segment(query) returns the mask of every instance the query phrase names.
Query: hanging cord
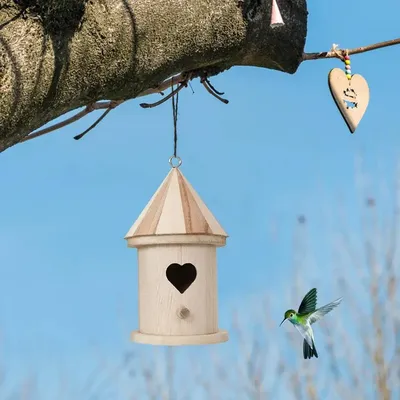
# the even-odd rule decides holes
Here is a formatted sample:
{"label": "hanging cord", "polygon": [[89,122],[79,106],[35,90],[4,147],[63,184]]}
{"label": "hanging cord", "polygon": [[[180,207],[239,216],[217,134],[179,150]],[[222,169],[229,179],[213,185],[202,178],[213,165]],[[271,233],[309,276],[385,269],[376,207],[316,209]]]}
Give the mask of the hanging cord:
{"label": "hanging cord", "polygon": [[[174,133],[174,150],[173,155],[169,160],[170,165],[174,168],[178,167],[181,165],[182,161],[178,155],[177,157],[177,144],[178,138],[177,129],[178,111],[179,95],[179,91],[174,90],[174,86],[172,82],[171,87],[171,94],[173,94],[171,98],[172,102],[173,119]],[[177,165],[173,165],[173,159],[177,160]]]}
{"label": "hanging cord", "polygon": [[[177,156],[177,139],[178,141],[177,132],[177,126],[178,112],[179,92],[177,92],[175,96],[172,96],[172,106],[173,114],[174,134],[174,152],[173,154],[176,159]],[[171,87],[172,92],[174,91],[173,86],[172,84]]]}

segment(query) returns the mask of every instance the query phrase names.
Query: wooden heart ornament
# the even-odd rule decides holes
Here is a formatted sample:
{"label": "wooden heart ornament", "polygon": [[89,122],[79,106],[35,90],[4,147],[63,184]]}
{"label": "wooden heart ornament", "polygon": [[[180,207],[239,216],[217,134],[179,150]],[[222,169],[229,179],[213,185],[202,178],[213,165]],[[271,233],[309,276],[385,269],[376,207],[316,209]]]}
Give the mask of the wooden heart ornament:
{"label": "wooden heart ornament", "polygon": [[354,133],[367,108],[369,101],[369,88],[365,79],[359,74],[352,75],[351,80],[348,80],[344,71],[338,68],[335,68],[330,71],[328,78],[328,82],[331,93],[351,133]]}
{"label": "wooden heart ornament", "polygon": [[172,263],[174,264],[169,265],[166,271],[167,278],[174,287],[182,294],[188,289],[195,280],[197,276],[197,272],[195,266],[190,263],[186,263],[182,265],[176,263]]}

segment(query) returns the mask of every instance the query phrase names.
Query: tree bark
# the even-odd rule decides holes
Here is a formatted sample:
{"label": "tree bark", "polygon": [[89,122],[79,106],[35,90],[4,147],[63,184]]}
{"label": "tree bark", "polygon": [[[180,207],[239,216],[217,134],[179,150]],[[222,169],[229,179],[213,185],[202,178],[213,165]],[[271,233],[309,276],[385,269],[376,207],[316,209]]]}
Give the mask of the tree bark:
{"label": "tree bark", "polygon": [[117,100],[134,98],[143,91],[156,86],[171,75],[184,71],[203,71],[211,75],[237,65],[263,67],[294,74],[302,60],[307,30],[307,17],[306,0],[277,0],[285,25],[276,27],[270,27],[272,0],[42,0],[0,0],[0,152],[17,143],[31,132],[53,119],[71,110],[102,99]]}

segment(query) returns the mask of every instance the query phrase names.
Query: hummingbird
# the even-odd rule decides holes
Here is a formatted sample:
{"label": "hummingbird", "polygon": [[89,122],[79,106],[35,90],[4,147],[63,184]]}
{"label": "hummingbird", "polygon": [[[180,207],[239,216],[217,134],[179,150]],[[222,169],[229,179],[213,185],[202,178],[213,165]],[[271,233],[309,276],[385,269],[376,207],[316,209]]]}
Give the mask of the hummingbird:
{"label": "hummingbird", "polygon": [[339,305],[342,300],[342,297],[326,305],[316,309],[317,297],[317,289],[313,288],[305,295],[299,307],[298,312],[292,309],[290,309],[285,312],[283,321],[281,322],[280,326],[288,319],[298,330],[304,339],[303,344],[303,353],[304,359],[310,359],[314,356],[318,359],[318,354],[315,345],[313,331],[311,325],[322,318],[325,315]]}

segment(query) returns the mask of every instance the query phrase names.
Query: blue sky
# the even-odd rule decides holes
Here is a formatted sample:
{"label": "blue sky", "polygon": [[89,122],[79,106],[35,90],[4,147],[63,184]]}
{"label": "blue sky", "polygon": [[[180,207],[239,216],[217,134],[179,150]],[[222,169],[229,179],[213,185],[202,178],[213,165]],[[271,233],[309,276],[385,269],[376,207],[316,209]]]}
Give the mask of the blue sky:
{"label": "blue sky", "polygon": [[[93,114],[61,130],[10,149],[0,155],[1,198],[0,237],[0,360],[11,382],[34,372],[44,378],[48,389],[49,376],[62,370],[73,385],[88,376],[99,358],[118,364],[123,351],[139,346],[129,343],[129,332],[137,327],[137,285],[136,250],[127,248],[123,237],[168,172],[168,158],[173,152],[171,103],[147,111],[139,107],[140,99],[127,102],[116,109],[93,131],[77,143],[71,138],[88,127],[98,116]],[[198,82],[193,82],[194,95],[189,88],[180,93],[178,153],[183,161],[181,169],[230,236],[226,247],[219,250],[219,286],[221,327],[229,326],[232,307],[245,305],[258,295],[268,294],[273,300],[272,319],[279,323],[288,302],[284,294],[292,261],[293,231],[297,215],[305,213],[312,226],[309,240],[315,244],[317,261],[330,263],[322,243],[333,218],[331,211],[342,198],[349,216],[356,212],[355,161],[360,156],[373,188],[380,190],[381,182],[393,180],[400,146],[398,112],[400,81],[397,77],[400,63],[400,46],[352,56],[353,73],[360,73],[368,80],[371,93],[369,107],[355,134],[350,134],[331,97],[327,84],[327,75],[332,67],[344,68],[336,59],[305,62],[294,76],[273,71],[254,68],[234,68],[212,79],[212,83],[231,101],[227,106],[208,95]],[[334,2],[309,1],[309,30],[305,51],[326,51],[336,42],[343,48],[351,48],[399,37],[400,3],[394,0],[383,1],[379,12],[376,1],[338,0]],[[332,293],[316,270],[309,281],[318,282],[321,302],[330,301]],[[179,354],[197,354],[194,349],[182,348]],[[227,342],[225,351],[235,351],[235,342]],[[141,350],[150,356],[155,349]],[[144,101],[159,99],[154,95]]]}

